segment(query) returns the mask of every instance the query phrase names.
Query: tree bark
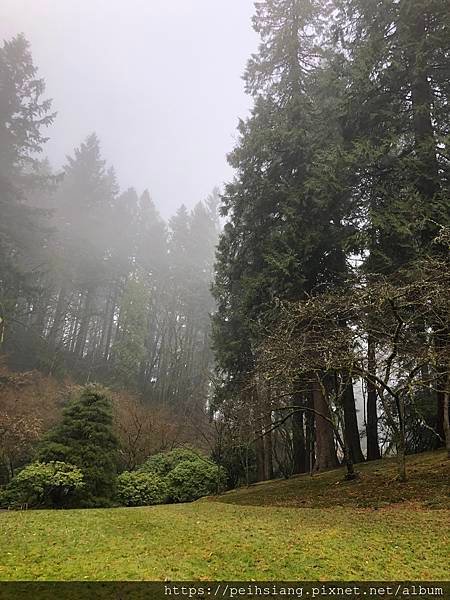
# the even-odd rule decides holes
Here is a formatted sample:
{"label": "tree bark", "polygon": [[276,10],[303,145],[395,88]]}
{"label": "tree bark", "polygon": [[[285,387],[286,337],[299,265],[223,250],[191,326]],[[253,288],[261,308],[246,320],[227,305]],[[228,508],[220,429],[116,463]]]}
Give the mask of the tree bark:
{"label": "tree bark", "polygon": [[[378,427],[377,404],[377,393],[374,381],[370,376],[366,378],[367,388],[367,421],[366,425],[367,445],[367,459],[368,461],[380,459],[381,457],[378,440]],[[368,340],[368,370],[369,374],[376,374],[375,342],[373,338],[369,333]]]}
{"label": "tree bark", "polygon": [[264,481],[265,479],[266,468],[265,467],[265,461],[264,440],[262,436],[262,431],[257,432],[257,437],[255,443],[256,467],[257,481]]}
{"label": "tree bark", "polygon": [[399,481],[406,482],[407,477],[406,474],[406,437],[405,414],[405,407],[404,400],[402,396],[397,395],[396,398],[397,411],[398,411],[399,426],[396,447],[397,445]]}
{"label": "tree bark", "polygon": [[[448,387],[449,383],[448,378],[448,369],[446,365],[441,363],[437,365],[436,374],[436,404],[436,431],[439,436],[437,445],[442,446],[444,441],[446,441],[446,431],[445,426],[446,418],[448,421],[448,406],[446,407],[446,396],[448,396]],[[436,347],[439,354],[444,354],[446,351],[445,345],[445,340],[447,332],[436,332],[435,330],[434,337]]]}
{"label": "tree bark", "polygon": [[446,381],[446,388],[444,394],[443,413],[444,411],[443,420],[444,427],[444,432],[446,447],[448,458],[450,458],[450,415],[449,411],[450,409],[449,402],[449,398],[450,394],[449,389],[450,378],[447,374]]}
{"label": "tree bark", "polygon": [[304,429],[304,417],[303,402],[300,394],[296,393],[293,397],[293,405],[299,408],[292,416],[292,425],[293,461],[293,474],[298,474],[307,472],[308,468],[308,463],[306,447],[306,443]]}
{"label": "tree bark", "polygon": [[306,437],[305,441],[306,451],[306,469],[311,475],[315,462],[315,446],[314,442],[315,436],[315,415],[313,411],[314,407],[313,397],[311,392],[309,392],[306,401],[306,405],[307,409],[305,416],[306,425],[305,423]]}
{"label": "tree bark", "polygon": [[91,309],[93,301],[93,291],[90,287],[87,291],[82,314],[80,321],[80,327],[78,332],[77,339],[75,347],[75,355],[82,359],[84,351],[88,333],[90,320],[91,316]]}
{"label": "tree bark", "polygon": [[264,438],[263,433],[264,425],[261,421],[260,416],[261,416],[260,397],[256,383],[252,389],[250,395],[250,403],[253,408],[253,415],[255,442],[256,473],[257,481],[264,481],[266,476],[265,455]]}
{"label": "tree bark", "polygon": [[400,439],[397,445],[397,449],[398,473],[398,479],[402,482],[406,482],[407,477],[406,476],[406,472],[405,449],[405,443],[403,439]]}
{"label": "tree bark", "polygon": [[346,443],[353,463],[357,463],[364,462],[364,456],[361,449],[360,438],[357,417],[352,378],[349,376],[345,389],[343,397],[344,421]]}
{"label": "tree bark", "polygon": [[315,416],[316,430],[316,458],[314,468],[315,472],[336,468],[339,464],[337,459],[334,440],[334,432],[333,427],[329,419],[331,417],[328,404],[323,392],[318,383],[314,382],[312,389]]}
{"label": "tree bark", "polygon": [[264,445],[264,449],[265,457],[264,455],[265,478],[266,480],[270,480],[274,478],[273,463],[273,445],[272,432],[271,430],[272,426],[272,422],[271,411],[267,409],[265,416],[265,426]]}
{"label": "tree bark", "polygon": [[67,291],[65,287],[66,286],[62,286],[59,293],[52,326],[49,333],[48,340],[50,347],[53,348],[57,346],[59,336],[60,336],[62,327],[62,323],[66,313],[67,307]]}

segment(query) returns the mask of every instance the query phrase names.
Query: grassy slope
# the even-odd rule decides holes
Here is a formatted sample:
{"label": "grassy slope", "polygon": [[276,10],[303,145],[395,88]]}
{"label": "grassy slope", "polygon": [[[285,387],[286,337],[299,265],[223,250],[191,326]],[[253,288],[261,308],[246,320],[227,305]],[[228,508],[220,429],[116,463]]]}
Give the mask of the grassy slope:
{"label": "grassy slope", "polygon": [[[360,491],[355,497],[352,492],[368,483],[336,484],[341,474],[334,472],[314,478],[299,477],[289,482],[263,484],[220,497],[221,501],[134,509],[6,512],[0,513],[0,579],[187,579],[386,579],[449,579],[448,567],[450,511],[425,508],[414,502],[378,510],[354,507],[360,502]],[[295,494],[302,494],[310,505],[316,496],[319,507],[333,496],[333,508],[291,508],[302,504],[299,498],[294,504]],[[443,454],[421,456],[419,463],[438,470],[445,464]],[[443,492],[442,476],[439,483],[427,483],[436,502]],[[260,504],[284,502],[292,507],[264,506],[242,506],[231,503]],[[409,499],[419,499],[416,494],[408,491]],[[386,498],[381,484],[375,489]],[[375,465],[372,476],[386,480],[383,475],[375,475]],[[321,486],[309,490],[309,484],[316,486],[322,480]]]}
{"label": "grassy slope", "polygon": [[397,503],[412,502],[423,508],[450,508],[450,463],[444,451],[436,451],[407,457],[407,483],[401,483],[396,480],[397,468],[395,459],[385,459],[355,466],[359,474],[358,480],[346,482],[344,478],[345,472],[342,468],[312,476],[306,475],[297,476],[287,480],[265,482],[230,492],[218,498],[220,502],[244,505],[263,506],[307,507],[322,508],[337,506],[364,508],[380,508]]}

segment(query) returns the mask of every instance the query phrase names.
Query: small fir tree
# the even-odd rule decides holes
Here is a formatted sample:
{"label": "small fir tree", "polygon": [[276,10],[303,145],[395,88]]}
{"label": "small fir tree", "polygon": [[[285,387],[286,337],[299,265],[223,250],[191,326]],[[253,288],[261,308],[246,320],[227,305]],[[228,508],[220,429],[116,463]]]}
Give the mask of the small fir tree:
{"label": "small fir tree", "polygon": [[44,462],[57,461],[63,461],[78,467],[83,471],[85,485],[79,504],[85,506],[98,506],[107,504],[113,495],[116,470],[118,442],[113,432],[113,424],[111,404],[104,390],[96,385],[87,385],[67,406],[63,412],[62,422],[52,430],[42,444],[39,453],[39,460]]}

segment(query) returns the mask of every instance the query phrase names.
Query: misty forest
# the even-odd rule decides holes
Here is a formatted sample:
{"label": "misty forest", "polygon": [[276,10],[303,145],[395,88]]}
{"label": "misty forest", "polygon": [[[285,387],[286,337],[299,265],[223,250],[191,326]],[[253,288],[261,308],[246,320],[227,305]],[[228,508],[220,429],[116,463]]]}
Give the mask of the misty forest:
{"label": "misty forest", "polygon": [[51,100],[25,31],[3,41],[0,50],[0,539],[0,579],[306,579],[449,580],[448,562],[450,455],[449,395],[450,391],[450,201],[450,0],[259,0],[251,24],[260,44],[247,63],[242,83],[253,107],[239,122],[227,159],[234,175],[192,206],[179,192],[179,209],[164,219],[150,189],[124,188],[96,132],[67,141],[72,150],[62,167],[51,164],[45,150],[58,116],[57,99]]}

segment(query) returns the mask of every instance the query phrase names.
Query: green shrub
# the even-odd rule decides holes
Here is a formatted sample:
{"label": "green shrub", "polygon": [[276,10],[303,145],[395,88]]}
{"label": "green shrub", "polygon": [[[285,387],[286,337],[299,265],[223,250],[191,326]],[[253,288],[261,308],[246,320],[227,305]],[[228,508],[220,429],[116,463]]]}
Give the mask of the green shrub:
{"label": "green shrub", "polygon": [[0,504],[5,507],[16,508],[25,505],[29,507],[48,507],[59,508],[71,505],[84,486],[83,475],[82,471],[75,466],[64,462],[57,461],[46,463],[36,462],[27,466],[18,473],[5,488],[0,497]]}
{"label": "green shrub", "polygon": [[168,491],[166,482],[156,474],[144,472],[124,472],[117,477],[116,492],[117,501],[122,505],[127,506],[140,506],[160,504],[167,502],[168,498]]}
{"label": "green shrub", "polygon": [[142,464],[138,470],[142,472],[147,472],[154,473],[160,476],[164,477],[177,466],[180,462],[195,462],[199,460],[199,454],[190,448],[177,448],[170,451],[159,453],[150,457]]}
{"label": "green shrub", "polygon": [[149,473],[157,476],[166,482],[170,501],[177,502],[186,502],[193,501],[203,496],[214,494],[223,489],[227,480],[225,471],[209,458],[199,455],[198,451],[188,448],[177,448],[168,452],[161,453],[151,456],[139,469],[139,473]]}
{"label": "green shrub", "polygon": [[224,470],[208,459],[197,458],[197,461],[184,461],[177,464],[169,473],[166,478],[171,499],[175,502],[186,502],[193,501],[203,496],[214,494],[223,489],[226,479],[226,474]]}
{"label": "green shrub", "polygon": [[43,462],[56,461],[63,461],[77,466],[83,471],[85,485],[82,493],[79,497],[79,506],[90,507],[110,505],[114,492],[118,454],[118,442],[113,432],[112,408],[111,403],[104,390],[96,385],[88,385],[70,401],[64,410],[62,420],[46,437],[41,444],[38,454],[38,459]]}

